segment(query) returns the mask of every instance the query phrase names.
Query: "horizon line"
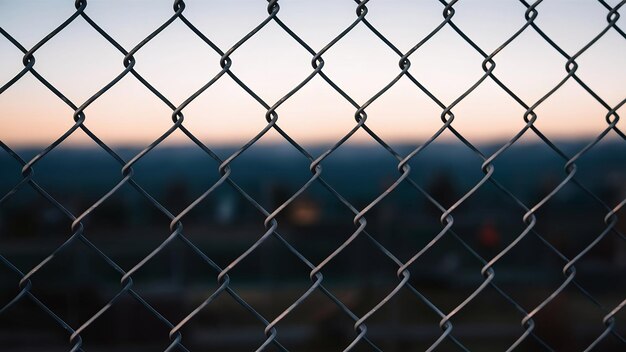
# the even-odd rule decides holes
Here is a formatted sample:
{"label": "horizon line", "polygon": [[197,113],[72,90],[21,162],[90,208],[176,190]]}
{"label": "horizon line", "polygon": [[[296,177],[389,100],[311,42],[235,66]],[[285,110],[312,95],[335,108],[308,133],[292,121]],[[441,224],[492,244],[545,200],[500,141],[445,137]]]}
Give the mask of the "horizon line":
{"label": "horizon line", "polygon": [[[550,138],[548,141],[565,144],[582,144],[591,142],[597,137],[593,136],[580,136],[578,137],[566,137]],[[156,147],[171,149],[180,149],[198,147],[192,140],[184,141],[175,140],[177,141],[163,141]],[[54,148],[67,150],[78,149],[85,150],[102,148],[94,142],[92,143],[62,143]],[[511,139],[499,138],[470,142],[473,146],[490,147],[501,147]],[[373,139],[365,140],[359,139],[346,141],[340,147],[358,147],[383,146]],[[0,143],[3,143],[13,150],[21,150],[44,149],[52,144],[28,143],[21,143],[12,146],[0,140]],[[258,146],[278,148],[292,146],[286,139],[281,140],[259,140],[253,144]],[[421,146],[427,139],[416,141],[405,139],[394,139],[396,140],[383,141],[388,145],[394,145],[398,147]],[[313,142],[310,141],[298,143],[299,146],[309,148],[327,148],[337,143],[336,140],[322,140]],[[113,142],[105,144],[109,147],[121,149],[144,149],[151,143],[123,143]],[[219,142],[211,146],[204,144],[211,149],[230,149],[243,147],[248,141],[244,141],[240,143],[234,142]],[[451,146],[456,145],[465,145],[464,142],[457,138],[448,137],[448,138],[438,138],[430,144]],[[539,137],[535,136],[536,140],[525,140],[521,138],[514,143],[518,144],[527,145],[546,144]],[[606,136],[601,140],[614,144],[620,141],[618,138],[611,136]]]}

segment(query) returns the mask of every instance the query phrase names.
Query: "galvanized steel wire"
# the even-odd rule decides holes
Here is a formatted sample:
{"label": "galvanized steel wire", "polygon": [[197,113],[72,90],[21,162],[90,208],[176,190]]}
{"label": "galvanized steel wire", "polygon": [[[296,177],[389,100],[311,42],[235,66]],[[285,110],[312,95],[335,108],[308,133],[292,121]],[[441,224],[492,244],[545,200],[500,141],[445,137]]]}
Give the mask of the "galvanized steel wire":
{"label": "galvanized steel wire", "polygon": [[[626,33],[616,25],[624,0],[613,7],[603,0],[598,1],[607,11],[605,28],[575,53],[568,53],[546,34],[535,21],[540,14],[542,0],[531,3],[519,0],[526,8],[524,25],[492,52],[486,52],[454,22],[456,0],[441,2],[443,20],[407,52],[402,51],[367,19],[369,0],[356,0],[354,21],[319,50],[314,49],[280,19],[280,4],[278,0],[268,0],[266,18],[229,48],[220,48],[185,16],[185,1],[174,0],[172,16],[132,48],[124,48],[89,16],[88,0],[76,0],[73,14],[31,48],[27,48],[1,27],[0,33],[23,53],[23,69],[0,87],[1,94],[29,73],[73,111],[74,125],[29,161],[0,140],[0,146],[22,166],[22,180],[0,199],[0,206],[22,188],[30,187],[72,221],[71,234],[66,241],[33,268],[21,270],[0,254],[0,263],[20,275],[19,292],[10,302],[1,302],[0,315],[21,300],[31,300],[67,332],[71,351],[83,351],[81,334],[124,295],[130,295],[170,330],[170,344],[166,351],[187,350],[181,329],[200,312],[222,295],[229,295],[265,326],[266,339],[256,350],[261,351],[272,345],[279,350],[288,351],[281,342],[278,324],[315,291],[323,292],[354,324],[353,342],[346,346],[337,346],[337,350],[349,351],[362,342],[378,352],[382,350],[368,335],[367,320],[402,290],[407,290],[440,317],[441,334],[427,351],[434,351],[446,339],[462,350],[470,350],[454,334],[454,317],[489,286],[519,311],[520,335],[506,351],[514,351],[524,340],[533,339],[548,352],[554,350],[535,333],[535,316],[568,287],[574,287],[604,312],[604,330],[584,351],[591,351],[610,334],[626,345],[626,339],[615,330],[616,314],[626,306],[626,299],[614,307],[604,307],[576,280],[576,264],[606,236],[616,236],[624,241],[626,237],[616,229],[617,214],[626,204],[626,198],[617,204],[606,204],[577,179],[577,161],[611,132],[626,140],[626,135],[618,127],[618,109],[626,103],[626,98],[612,107],[577,75],[579,57],[609,31],[614,31],[626,40]],[[121,286],[118,293],[80,326],[71,326],[64,321],[32,292],[34,274],[72,243],[79,240],[119,274]],[[123,65],[115,78],[83,102],[73,102],[36,70],[36,53],[52,38],[74,21],[85,21],[123,56]],[[158,211],[170,219],[170,235],[132,268],[125,270],[90,241],[85,232],[84,219],[124,185],[130,185]],[[38,184],[35,172],[37,164],[78,129],[82,131],[120,165],[121,177],[117,184],[82,213],[73,214]],[[88,128],[90,122],[84,110],[129,74],[171,110],[172,125],[145,148],[128,160],[119,155]],[[175,21],[181,22],[219,56],[220,71],[179,105],[174,104],[135,69],[135,54]],[[218,163],[219,179],[201,195],[176,215],[151,196],[134,178],[133,165],[177,130]],[[180,241],[214,270],[218,288],[181,321],[169,321],[133,289],[133,274],[174,241]],[[219,187],[230,187],[240,194],[264,217],[265,230],[247,250],[225,267],[221,267],[186,237],[183,225],[186,215]],[[184,110],[196,98],[220,79],[233,81],[265,110],[266,125],[250,140],[223,160],[184,126]],[[264,317],[231,287],[229,273],[271,236],[310,269],[310,287],[278,316]],[[230,164],[270,130],[274,130],[309,160],[311,177],[283,203],[274,209],[265,209],[233,180]],[[244,43],[272,21],[311,55],[311,70],[308,76],[275,102],[265,101],[237,75],[237,64],[231,57]],[[310,261],[281,235],[277,216],[314,183],[324,186],[353,216],[354,232],[319,264]],[[278,108],[316,76],[320,77],[340,96],[354,108],[354,127],[332,146],[316,157],[280,128]],[[415,254],[404,263],[367,232],[367,214],[402,182],[409,185],[426,197],[440,212],[441,230],[422,248],[415,248]],[[353,205],[324,179],[323,161],[359,130],[364,131],[397,160],[398,178],[373,201],[360,209]],[[441,109],[441,126],[429,139],[406,155],[401,155],[367,125],[367,108],[405,76]],[[381,42],[398,56],[398,71],[395,77],[366,101],[359,103],[324,72],[324,55],[359,24],[366,26]],[[397,285],[364,315],[359,316],[324,286],[324,268],[359,237],[367,238],[397,269]],[[465,300],[449,311],[443,311],[409,282],[411,275],[409,267],[445,236],[456,240],[483,265],[481,272],[483,280]],[[409,72],[412,56],[419,55],[420,48],[445,27],[449,27],[482,57],[482,76],[452,102],[444,103]],[[409,162],[445,132],[449,131],[483,161],[481,168],[484,175],[476,184],[450,207],[444,207],[412,178]],[[525,126],[491,155],[485,155],[454,128],[454,108],[486,80],[491,80],[524,109]],[[606,109],[606,127],[594,140],[572,156],[561,150],[536,127],[535,122],[540,117],[535,110],[568,81],[574,81]],[[492,184],[519,209],[519,219],[526,228],[493,258],[483,258],[456,231],[454,225],[455,210],[486,183]],[[569,183],[588,194],[606,211],[605,228],[575,256],[567,257],[535,230],[537,212]],[[562,80],[536,101],[525,101],[496,77],[497,54],[525,31],[535,31],[562,57],[565,67]],[[527,236],[534,236],[562,262],[563,282],[536,307],[525,309],[495,283],[495,264]],[[563,160],[565,175],[555,188],[536,204],[525,204],[494,177],[494,161],[525,134],[534,134]]]}

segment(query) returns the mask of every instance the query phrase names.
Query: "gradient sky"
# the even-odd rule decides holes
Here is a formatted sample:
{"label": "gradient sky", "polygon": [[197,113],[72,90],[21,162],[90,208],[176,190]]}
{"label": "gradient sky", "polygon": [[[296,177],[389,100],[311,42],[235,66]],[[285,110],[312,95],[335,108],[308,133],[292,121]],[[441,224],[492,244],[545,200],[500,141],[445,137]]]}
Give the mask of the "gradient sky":
{"label": "gradient sky", "polygon": [[[123,70],[123,56],[80,17],[36,52],[36,69],[78,106]],[[178,20],[138,52],[135,69],[175,104],[179,104],[219,72],[219,56]],[[171,111],[130,74],[86,109],[86,125],[107,143],[119,145],[148,144],[171,126]],[[232,70],[271,106],[311,72],[311,56],[272,21],[232,55]],[[0,96],[0,139],[11,146],[42,145],[51,142],[73,124],[72,110],[28,74]],[[225,75],[185,109],[185,125],[209,146],[244,142],[265,126],[265,110]],[[359,103],[365,102],[398,74],[398,57],[377,38],[362,23],[324,55],[326,73]],[[318,76],[278,109],[280,126],[298,141],[306,144],[337,140],[354,126],[354,108]],[[412,74],[445,103],[451,103],[482,75],[481,57],[450,28],[446,27],[410,57]],[[565,77],[565,60],[530,28],[495,57],[496,75],[530,105]],[[405,77],[367,109],[369,126],[386,140],[419,143],[440,128],[440,109]],[[509,138],[524,126],[523,109],[489,79],[454,109],[455,127],[474,143]],[[591,137],[604,130],[606,110],[572,80],[537,109],[537,126],[551,138]],[[89,0],[86,13],[129,51],[173,13],[171,1],[122,1]],[[267,16],[265,0],[188,1],[184,15],[225,51]],[[606,26],[607,10],[593,0],[566,0],[542,2],[536,23],[568,53],[574,54]],[[443,6],[436,0],[371,0],[367,18],[400,49],[406,51],[441,22]],[[279,17],[317,51],[354,20],[356,5],[352,0],[281,0]],[[454,22],[489,53],[523,25],[525,6],[514,0],[461,0],[455,7]],[[579,59],[579,76],[612,106],[626,97],[626,40],[612,29]],[[0,25],[28,49],[74,12],[73,1],[0,1]],[[10,80],[22,67],[22,54],[7,40],[0,36],[0,83]],[[76,132],[64,144],[94,145],[82,132]],[[166,142],[183,143],[187,138],[177,131]],[[261,141],[274,141],[281,138],[271,130]],[[354,141],[366,141],[370,138],[361,131],[354,136]],[[617,23],[626,30],[626,19]]]}

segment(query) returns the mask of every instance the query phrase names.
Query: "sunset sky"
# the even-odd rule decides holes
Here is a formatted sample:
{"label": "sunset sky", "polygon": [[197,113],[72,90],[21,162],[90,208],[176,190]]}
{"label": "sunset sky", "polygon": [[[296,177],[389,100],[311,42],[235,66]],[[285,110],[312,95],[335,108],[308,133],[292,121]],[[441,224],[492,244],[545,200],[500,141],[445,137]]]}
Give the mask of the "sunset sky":
{"label": "sunset sky", "polygon": [[[80,17],[35,53],[37,70],[78,106],[123,71],[123,56]],[[219,72],[219,56],[178,20],[137,52],[135,69],[174,103],[178,105]],[[171,126],[171,110],[129,74],[86,109],[86,125],[108,145],[147,145]],[[311,56],[273,21],[232,54],[232,71],[271,106],[312,72]],[[73,124],[73,111],[29,74],[0,95],[0,139],[11,146],[45,145],[52,142]],[[244,143],[265,126],[264,109],[226,75],[184,109],[185,126],[209,146]],[[324,72],[359,103],[364,103],[397,75],[399,57],[361,23],[324,55]],[[297,141],[306,144],[325,143],[339,139],[354,126],[354,108],[318,76],[278,109],[278,124]],[[411,56],[411,73],[445,104],[449,104],[482,76],[482,57],[447,26]],[[566,76],[564,58],[530,28],[495,57],[497,76],[530,106]],[[402,79],[367,109],[369,126],[383,138],[396,142],[420,143],[441,127],[440,108],[406,78]],[[508,139],[524,126],[523,109],[489,79],[455,108],[454,126],[473,143]],[[538,116],[536,126],[551,138],[591,137],[604,130],[606,110],[572,80],[536,109]],[[184,15],[225,51],[267,17],[266,0],[187,1]],[[538,6],[537,24],[570,55],[575,53],[605,28],[608,11],[595,0],[546,1]],[[443,20],[443,7],[437,0],[371,0],[367,18],[401,50],[409,50]],[[128,51],[173,14],[172,1],[130,1],[123,6],[112,6],[104,0],[89,0],[85,12]],[[350,0],[281,0],[279,17],[317,51],[356,19],[356,4]],[[525,23],[523,4],[513,0],[460,0],[453,21],[487,53],[495,49]],[[577,60],[579,76],[611,106],[626,98],[626,40],[612,29]],[[0,26],[29,49],[74,12],[74,1],[0,1]],[[22,53],[0,35],[0,86],[22,70]],[[63,145],[94,145],[81,131],[77,131]],[[174,144],[187,143],[184,135],[177,131],[166,142]],[[261,141],[270,142],[281,138],[272,130]],[[361,131],[353,137],[358,143],[371,140]],[[624,17],[617,24],[626,30]]]}

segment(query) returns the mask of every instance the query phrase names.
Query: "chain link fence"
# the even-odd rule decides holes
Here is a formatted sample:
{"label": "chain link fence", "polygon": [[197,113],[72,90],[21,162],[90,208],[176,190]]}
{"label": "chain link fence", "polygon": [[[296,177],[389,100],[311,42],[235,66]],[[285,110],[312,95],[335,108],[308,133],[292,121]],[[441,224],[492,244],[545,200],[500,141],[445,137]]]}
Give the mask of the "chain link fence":
{"label": "chain link fence", "polygon": [[[128,329],[131,336],[142,320],[116,328],[106,314],[132,301],[141,308],[126,314],[147,314],[157,322],[142,329],[148,340],[170,337],[166,345],[155,350],[186,351],[211,346],[218,350],[248,350],[247,342],[259,343],[252,350],[293,351],[301,342],[316,350],[345,351],[420,350],[434,351],[505,350],[553,351],[562,350],[549,334],[574,321],[580,322],[585,345],[566,350],[603,351],[626,349],[626,340],[619,329],[618,318],[624,312],[625,269],[611,266],[602,268],[613,273],[604,284],[581,280],[576,266],[604,240],[622,247],[625,238],[617,215],[625,206],[626,198],[609,204],[578,179],[578,161],[611,135],[625,142],[626,136],[618,127],[618,112],[626,100],[612,107],[577,75],[579,57],[610,31],[626,39],[626,34],[617,24],[624,1],[613,6],[602,0],[597,1],[606,9],[606,27],[575,53],[568,53],[534,21],[540,16],[542,0],[533,3],[523,0],[525,24],[491,53],[483,49],[454,22],[456,1],[441,1],[442,18],[438,26],[404,53],[368,19],[368,0],[356,1],[354,21],[320,49],[312,47],[280,19],[282,1],[270,0],[267,4],[267,17],[231,47],[221,49],[186,17],[186,2],[174,0],[171,17],[131,49],[123,47],[91,18],[87,0],[76,0],[73,14],[30,48],[23,46],[12,34],[0,27],[0,34],[23,53],[23,69],[0,87],[1,94],[29,74],[73,110],[73,126],[32,158],[24,158],[20,151],[0,141],[1,148],[21,166],[21,180],[0,197],[0,208],[25,189],[31,189],[72,223],[63,242],[32,266],[21,265],[0,248],[0,264],[10,273],[2,286],[0,320],[9,335],[12,325],[25,325],[39,318],[59,327],[70,351],[90,350],[90,337],[99,334],[122,350],[141,350],[132,338],[112,331]],[[74,21],[84,21],[123,56],[123,66],[117,76],[84,102],[73,102],[37,71],[37,52]],[[125,77],[131,76],[171,110],[171,127],[143,149],[128,156],[119,154],[90,130],[86,109]],[[221,71],[179,105],[174,104],[135,69],[135,54],[176,21],[183,24],[220,57]],[[119,182],[82,211],[73,212],[41,185],[35,170],[62,142],[75,133],[84,133],[116,162],[123,175]],[[219,80],[232,80],[264,109],[266,125],[254,137],[223,159],[185,127],[185,108]],[[216,163],[220,178],[178,211],[170,210],[137,180],[136,164],[178,130]],[[241,46],[273,22],[311,55],[311,73],[275,103],[266,101],[237,75],[237,64],[231,57]],[[317,156],[280,128],[279,107],[317,76],[354,108],[354,128]],[[98,225],[89,221],[111,198],[129,186],[169,225],[169,236],[146,244],[141,260],[123,265],[89,237]],[[397,76],[365,102],[359,103],[324,71],[324,55],[357,26],[364,26],[398,56]],[[270,208],[237,181],[231,165],[272,129],[308,161],[309,179]],[[367,108],[405,77],[440,107],[441,127],[421,145],[409,151],[395,149],[368,126]],[[184,226],[189,215],[223,188],[235,193],[263,219],[264,230],[254,234],[254,241],[236,249],[225,266],[217,263],[211,249],[199,244]],[[420,48],[438,35],[443,28],[450,28],[483,57],[481,77],[452,102],[445,104],[409,71],[412,57],[420,55]],[[325,162],[358,131],[365,132],[395,160],[398,175],[371,202],[355,205],[327,179]],[[515,136],[486,155],[455,128],[454,108],[485,81],[492,81],[524,110],[524,126]],[[567,82],[574,82],[606,110],[604,131],[573,152],[562,150],[539,130],[534,122],[541,118],[535,110]],[[525,101],[499,79],[496,70],[498,53],[527,31],[534,31],[561,56],[565,66],[562,80],[535,101]],[[101,303],[86,302],[91,296],[76,291],[73,305],[86,306],[76,318],[68,318],[63,309],[52,307],[46,292],[36,290],[48,267],[69,251],[79,257],[88,255],[113,270],[117,285]],[[482,160],[482,178],[460,196],[446,203],[413,176],[412,162],[445,132],[451,132],[464,148]],[[529,203],[498,180],[494,163],[524,135],[532,134],[560,158],[565,174],[535,202]],[[458,210],[488,184],[514,207],[517,220],[524,228],[487,256],[459,230],[455,217]],[[563,189],[572,186],[592,199],[593,204],[603,210],[604,228],[590,237],[580,237],[575,254],[566,253],[537,227],[542,209],[549,207]],[[304,255],[314,233],[298,239],[293,226],[281,224],[280,216],[312,190],[328,193],[337,205],[337,213],[352,218],[351,233],[322,255]],[[436,231],[427,235],[427,241],[411,249],[409,244],[389,242],[375,234],[386,230],[368,220],[386,198],[404,186],[416,191],[414,197],[424,198],[440,223]],[[182,274],[190,268],[180,265],[180,257],[193,257],[195,268],[206,267],[202,280],[201,297],[168,307],[159,303],[159,295],[138,289],[140,272],[172,248],[178,248],[165,264]],[[267,286],[236,287],[236,271],[270,243],[275,249],[259,261],[273,261],[275,256],[289,256],[293,266],[305,266],[309,282],[288,290]],[[472,273],[481,275],[480,280],[453,283],[435,291],[419,286],[434,269],[424,258],[430,255],[445,255],[447,246],[456,248],[481,266]],[[516,292],[521,287],[498,282],[498,265],[521,248],[521,256],[531,267],[528,281],[553,267],[563,271],[559,279],[534,292],[537,299],[524,301]],[[364,245],[394,269],[383,274],[385,286],[368,278],[379,270],[364,263],[363,275],[345,275],[353,284],[327,278],[333,271],[332,262],[345,263]],[[187,337],[186,330],[196,320],[236,321],[235,317],[246,317],[248,325],[234,327],[231,337],[223,330],[196,333],[195,340]],[[306,304],[329,301],[338,313],[311,336],[308,323],[316,309]],[[376,317],[390,305],[410,313],[414,323],[379,323]],[[573,292],[591,307],[562,315],[552,307]],[[346,286],[359,287],[365,283],[374,294],[356,304]],[[479,324],[480,314],[517,318],[513,321],[501,322],[485,327]],[[608,305],[593,292],[596,284],[601,293],[621,297],[617,304]],[[254,294],[263,292],[280,302],[270,309]],[[14,347],[21,351],[36,334],[15,339]],[[68,262],[62,271],[80,270],[81,261]],[[550,258],[549,262],[538,259],[540,249]],[[480,313],[467,317],[462,312],[474,309]],[[419,344],[402,344],[399,340],[419,340]],[[50,284],[63,291],[63,280]],[[489,345],[490,338],[500,339],[501,344]],[[207,341],[206,346],[197,341],[199,334]],[[401,217],[414,217],[397,209]],[[271,282],[282,282],[281,273]],[[169,298],[183,294],[176,290]],[[504,271],[504,275],[523,275]],[[601,313],[601,318],[586,319]],[[452,294],[457,298],[441,299]],[[295,317],[300,323],[288,322]]]}

